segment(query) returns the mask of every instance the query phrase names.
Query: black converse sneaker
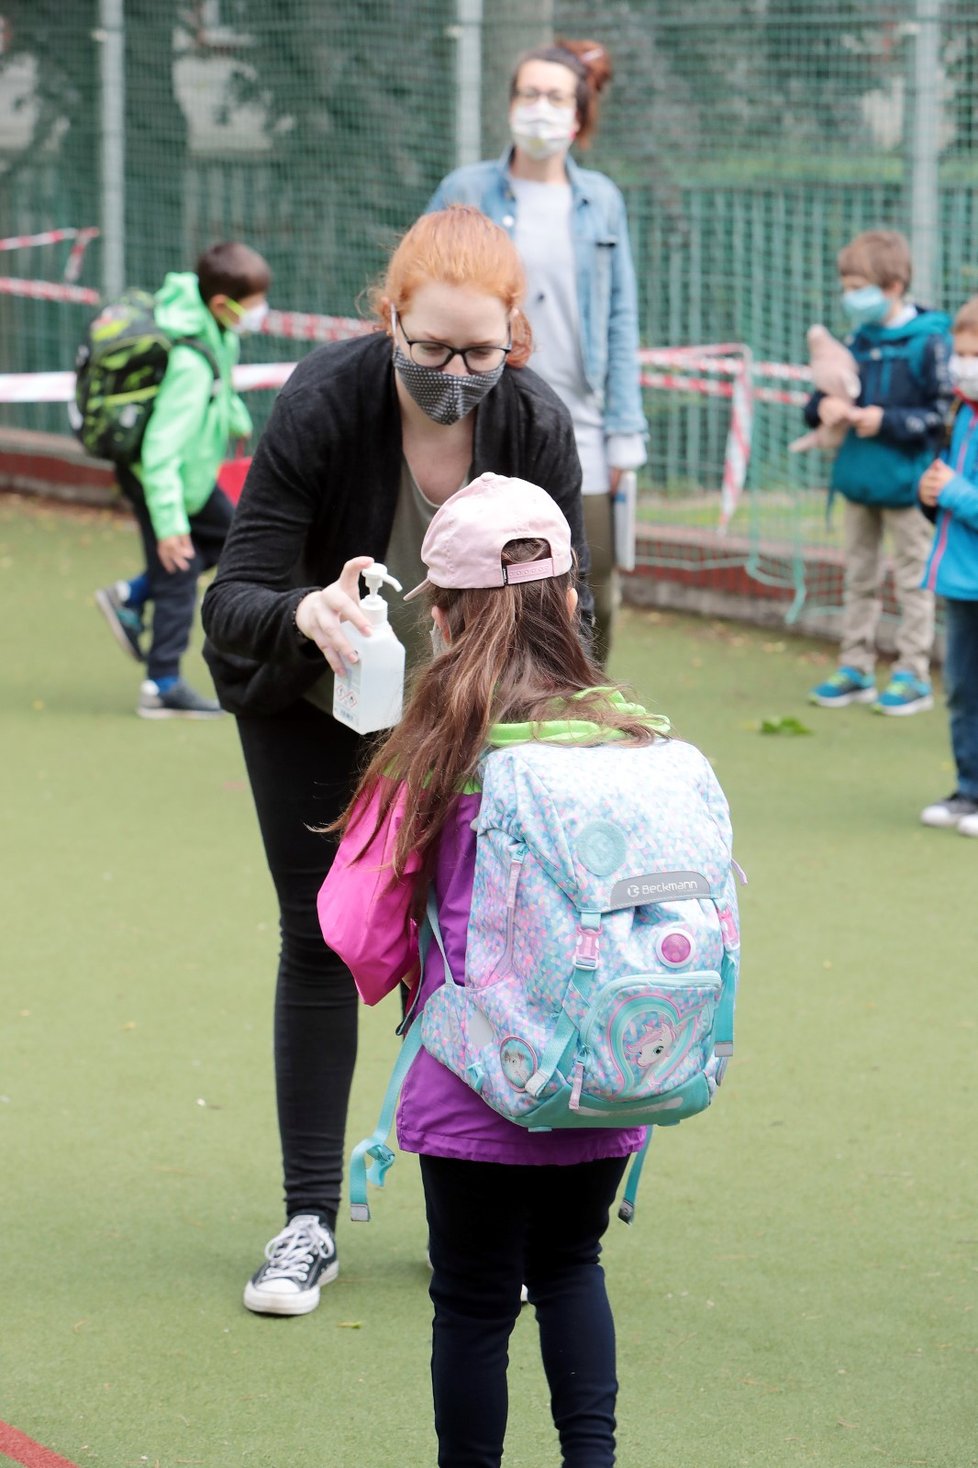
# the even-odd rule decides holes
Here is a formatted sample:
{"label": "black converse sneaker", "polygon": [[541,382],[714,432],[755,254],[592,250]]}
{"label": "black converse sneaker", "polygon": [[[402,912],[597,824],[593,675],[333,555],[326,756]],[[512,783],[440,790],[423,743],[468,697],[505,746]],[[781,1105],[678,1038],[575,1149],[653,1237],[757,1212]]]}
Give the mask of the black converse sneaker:
{"label": "black converse sneaker", "polygon": [[320,1300],[320,1286],[334,1280],[338,1273],[338,1262],[335,1242],[328,1228],[323,1225],[316,1214],[299,1214],[265,1246],[266,1262],[258,1269],[245,1288],[243,1299],[245,1307],[254,1312],[281,1315],[301,1315],[315,1310]]}

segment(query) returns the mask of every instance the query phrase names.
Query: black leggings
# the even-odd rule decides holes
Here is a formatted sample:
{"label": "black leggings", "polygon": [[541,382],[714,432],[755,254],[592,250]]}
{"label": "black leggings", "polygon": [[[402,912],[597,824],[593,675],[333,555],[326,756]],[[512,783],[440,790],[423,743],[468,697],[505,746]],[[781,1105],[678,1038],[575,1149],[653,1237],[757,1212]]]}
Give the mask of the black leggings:
{"label": "black leggings", "polygon": [[327,714],[303,700],[278,715],[238,717],[238,728],[268,863],[279,901],[281,945],[275,1003],[274,1046],[278,1116],[283,1157],[286,1215],[310,1211],[324,1215],[334,1227],[342,1184],[346,1117],[357,1046],[357,993],[350,972],[323,941],[317,917],[316,897],[335,854],[336,839],[307,829],[328,824],[338,816],[351,796],[365,742]]}
{"label": "black leggings", "polygon": [[628,1159],[616,1158],[569,1166],[524,1167],[420,1156],[433,1271],[430,1293],[434,1305],[432,1371],[439,1468],[500,1468],[507,1417],[508,1340],[520,1311],[520,1286],[524,1281],[537,1316],[543,1362],[551,1396],[551,1411],[560,1439],[563,1468],[611,1468],[615,1460],[615,1407],[617,1391],[614,1325],[599,1259],[600,1243]]}

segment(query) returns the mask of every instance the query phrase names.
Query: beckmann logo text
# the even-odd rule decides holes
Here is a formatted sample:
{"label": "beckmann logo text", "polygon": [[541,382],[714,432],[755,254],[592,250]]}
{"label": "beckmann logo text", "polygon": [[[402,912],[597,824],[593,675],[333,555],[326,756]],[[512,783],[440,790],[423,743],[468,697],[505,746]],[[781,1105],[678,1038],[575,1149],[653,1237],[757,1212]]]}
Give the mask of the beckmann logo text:
{"label": "beckmann logo text", "polygon": [[672,898],[707,897],[711,895],[710,883],[701,873],[689,871],[644,874],[620,880],[613,885],[609,907],[638,906]]}

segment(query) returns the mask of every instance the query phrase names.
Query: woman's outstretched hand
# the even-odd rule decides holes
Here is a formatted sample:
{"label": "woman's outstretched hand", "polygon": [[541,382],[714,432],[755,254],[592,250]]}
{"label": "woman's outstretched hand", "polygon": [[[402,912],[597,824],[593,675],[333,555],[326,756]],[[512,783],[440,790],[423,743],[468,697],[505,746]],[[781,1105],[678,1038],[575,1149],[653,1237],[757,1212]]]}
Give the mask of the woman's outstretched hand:
{"label": "woman's outstretched hand", "polygon": [[369,637],[372,624],[360,609],[359,588],[360,573],[374,563],[372,556],[358,556],[347,561],[338,580],[304,598],[296,608],[295,623],[300,633],[318,646],[333,671],[342,675],[348,665],[358,661],[358,654],[341,630],[341,622],[347,622]]}

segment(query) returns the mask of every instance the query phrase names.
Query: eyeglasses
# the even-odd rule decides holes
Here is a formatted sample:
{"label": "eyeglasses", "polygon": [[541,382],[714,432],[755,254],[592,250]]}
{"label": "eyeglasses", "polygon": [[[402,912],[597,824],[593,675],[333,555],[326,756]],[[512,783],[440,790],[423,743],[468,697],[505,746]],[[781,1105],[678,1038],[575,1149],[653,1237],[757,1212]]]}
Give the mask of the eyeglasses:
{"label": "eyeglasses", "polygon": [[516,89],[513,94],[515,99],[530,104],[545,100],[555,107],[566,107],[574,104],[576,100],[576,95],[557,90],[543,91],[537,88],[528,87]]}
{"label": "eyeglasses", "polygon": [[415,364],[437,370],[444,370],[456,355],[461,358],[468,372],[475,375],[493,371],[503,365],[512,348],[512,340],[506,346],[488,345],[475,345],[464,348],[456,348],[444,343],[408,338],[393,306],[391,310],[392,324],[395,330],[399,327],[410,357]]}

